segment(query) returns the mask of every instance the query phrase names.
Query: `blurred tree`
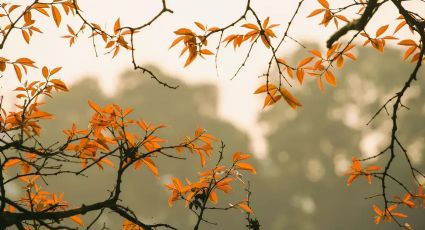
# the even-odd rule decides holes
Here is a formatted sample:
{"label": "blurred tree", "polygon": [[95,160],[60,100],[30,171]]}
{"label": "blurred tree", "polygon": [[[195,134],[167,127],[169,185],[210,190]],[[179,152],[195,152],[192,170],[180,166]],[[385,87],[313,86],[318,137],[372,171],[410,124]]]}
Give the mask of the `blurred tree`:
{"label": "blurred tree", "polygon": [[[171,142],[178,141],[181,136],[194,130],[201,125],[210,133],[221,133],[221,139],[226,143],[232,143],[232,146],[225,147],[225,155],[229,155],[238,150],[247,151],[248,137],[229,123],[219,119],[217,113],[217,95],[216,88],[210,85],[189,86],[182,82],[163,74],[158,70],[152,67],[161,79],[178,84],[183,90],[171,91],[157,90],[157,85],[148,79],[140,79],[139,75],[129,71],[123,76],[121,81],[123,86],[117,90],[116,94],[109,98],[102,94],[96,80],[89,78],[84,79],[71,88],[73,94],[60,94],[53,100],[48,100],[45,109],[55,114],[57,118],[42,124],[47,131],[42,137],[42,141],[49,141],[60,140],[61,131],[75,122],[80,127],[87,124],[91,109],[86,106],[86,101],[90,99],[103,104],[116,103],[126,107],[141,108],[147,109],[134,112],[133,116],[141,118],[157,123],[161,122],[169,127],[168,131],[162,136]],[[183,212],[177,208],[169,209],[166,202],[168,195],[163,184],[169,181],[171,175],[182,178],[197,174],[203,168],[199,167],[187,167],[187,164],[199,164],[199,158],[189,158],[184,161],[176,162],[172,159],[164,158],[156,161],[161,174],[161,178],[152,178],[149,172],[129,172],[124,183],[123,198],[126,202],[139,217],[154,222],[166,222],[175,227],[182,229],[191,228],[196,220],[190,211]],[[65,177],[51,179],[52,189],[58,192],[62,191],[66,194],[83,194],[80,196],[70,197],[69,201],[75,203],[96,201],[100,194],[107,196],[109,192],[104,190],[105,186],[113,184],[110,178],[114,176],[115,171],[107,168],[103,172],[87,178],[79,178],[72,175]],[[205,229],[220,229],[224,226],[234,229],[239,229],[245,226],[246,222],[233,221],[234,217],[218,212],[210,212],[206,218],[213,222],[220,222],[217,226],[205,226]],[[102,227],[105,222],[110,229],[118,229],[122,221],[118,216],[106,215],[98,224],[96,228]],[[220,205],[225,206],[234,198],[243,194],[237,191],[234,195],[219,201]],[[173,114],[160,112],[163,107],[167,108]],[[201,93],[203,99],[208,101],[208,103],[199,100]],[[62,108],[64,104],[69,105],[67,109]],[[91,173],[96,173],[97,169],[93,169]],[[59,183],[64,180],[70,183]],[[152,101],[152,97],[158,100]]]}
{"label": "blurred tree", "polygon": [[[398,229],[398,226],[385,225],[375,226],[372,217],[374,213],[370,207],[379,197],[361,201],[365,197],[372,196],[379,192],[379,188],[371,188],[363,178],[356,181],[348,190],[345,184],[345,172],[351,162],[350,158],[353,154],[368,157],[389,141],[384,138],[390,127],[388,123],[366,125],[372,114],[392,92],[396,91],[402,79],[387,80],[389,75],[400,76],[409,69],[409,65],[398,60],[399,51],[386,49],[386,58],[370,50],[360,49],[358,54],[359,59],[355,65],[349,65],[339,73],[339,87],[335,90],[329,90],[318,96],[314,85],[309,84],[303,88],[300,98],[305,104],[302,112],[286,111],[278,106],[263,114],[261,120],[267,124],[270,131],[268,137],[270,154],[267,158],[264,177],[254,179],[255,186],[254,193],[265,194],[272,199],[255,203],[257,211],[270,207],[281,207],[282,212],[276,212],[276,215],[266,215],[260,216],[264,223],[272,223],[271,229]],[[414,166],[424,171],[423,153],[425,132],[423,90],[425,83],[421,82],[406,98],[412,109],[400,116],[401,132],[400,139],[412,143],[409,148]],[[403,162],[392,168],[392,173],[402,180],[408,181],[409,186],[415,186],[410,174]],[[417,229],[425,228],[421,213],[404,209]],[[372,163],[384,166],[386,158]],[[404,191],[393,188],[392,193],[401,195]],[[372,183],[377,183],[374,179]]]}
{"label": "blurred tree", "polygon": [[[358,201],[373,193],[366,181],[360,180],[348,189],[345,184],[345,173],[353,153],[357,153],[367,156],[373,145],[365,149],[360,143],[366,142],[370,138],[376,138],[376,129],[383,133],[387,132],[388,124],[367,128],[366,123],[372,114],[385,98],[386,92],[394,91],[400,82],[386,82],[387,74],[402,74],[410,66],[397,61],[399,52],[391,49],[387,50],[388,60],[370,50],[360,49],[358,56],[363,58],[357,63],[364,67],[362,71],[358,71],[354,65],[349,65],[340,74],[339,88],[333,91],[328,91],[314,98],[317,90],[312,83],[307,85],[299,97],[306,105],[302,112],[286,111],[281,107],[275,107],[262,115],[261,122],[265,122],[270,128],[269,139],[269,157],[252,163],[264,173],[252,178],[253,189],[256,213],[263,221],[262,225],[267,229],[292,229],[297,230],[322,229],[397,229],[396,226],[383,225],[377,228],[372,220],[373,210],[369,208],[375,198],[362,202]],[[213,133],[220,132],[225,142],[232,143],[235,149],[247,150],[248,142],[247,136],[226,123],[217,119],[217,96],[214,87],[206,85],[190,86],[159,73],[161,79],[178,84],[186,90],[175,91],[158,91],[155,84],[147,79],[142,80],[130,72],[123,76],[123,85],[112,98],[106,99],[102,94],[93,93],[101,91],[94,80],[86,79],[72,88],[78,97],[68,94],[64,94],[49,102],[46,109],[69,121],[58,119],[44,124],[48,130],[60,130],[73,121],[84,124],[90,110],[83,104],[90,97],[102,103],[116,103],[137,108],[151,108],[135,115],[154,121],[163,121],[172,127],[166,139],[173,140],[190,131],[200,124]],[[191,227],[190,214],[175,210],[169,210],[165,203],[166,193],[157,194],[158,187],[149,187],[139,186],[140,174],[127,177],[130,194],[126,194],[125,198],[129,203],[140,204],[135,209],[143,217],[168,222],[183,229]],[[399,119],[406,130],[416,129],[417,137],[411,137],[409,132],[399,138],[415,140],[411,143],[423,143],[424,131],[425,127],[421,126],[424,115],[422,109],[414,109]],[[193,175],[198,170],[164,159],[160,165],[175,176]],[[210,219],[220,219],[220,225],[215,226],[209,225],[205,229],[220,229],[224,226],[229,226],[233,229],[239,229],[244,226],[234,221],[232,217],[211,213]],[[422,108],[425,104],[420,100],[424,93],[418,90],[410,96],[409,103],[416,108]],[[114,173],[110,172],[92,179],[87,190],[96,189],[98,181],[104,181]],[[408,212],[411,219],[418,229],[423,228],[420,213]],[[395,173],[408,180],[409,174],[404,167],[394,167]],[[423,169],[422,153],[414,156],[415,166]],[[173,117],[159,112],[162,105],[173,111]],[[413,144],[411,152],[420,151],[424,144]],[[68,186],[61,185],[57,190],[73,191],[72,184]],[[63,103],[75,106],[70,112],[62,108]],[[198,100],[200,92],[208,100],[208,104]],[[100,190],[84,199],[95,199],[97,194],[105,191]],[[144,216],[144,207],[149,207],[151,216]],[[147,99],[151,95],[159,100],[153,104]],[[379,68],[379,73],[370,72],[369,68]],[[107,222],[115,227],[119,220]],[[155,184],[155,179],[145,178],[151,184]],[[80,181],[70,176],[69,180]],[[54,135],[44,138],[54,139]],[[83,199],[79,196],[75,201]],[[304,145],[297,144],[307,141]]]}

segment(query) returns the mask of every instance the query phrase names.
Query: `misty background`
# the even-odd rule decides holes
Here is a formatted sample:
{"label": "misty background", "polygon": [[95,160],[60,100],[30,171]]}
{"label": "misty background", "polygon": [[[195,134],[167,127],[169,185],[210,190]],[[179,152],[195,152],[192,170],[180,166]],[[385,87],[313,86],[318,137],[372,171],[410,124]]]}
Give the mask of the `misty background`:
{"label": "misty background", "polygon": [[[323,93],[318,90],[314,79],[306,79],[303,87],[295,87],[294,93],[304,106],[295,111],[282,102],[261,113],[259,119],[268,149],[267,156],[249,160],[257,169],[257,175],[246,174],[244,178],[251,183],[253,209],[263,229],[281,230],[360,229],[398,229],[395,224],[388,223],[374,224],[372,204],[382,204],[381,198],[363,199],[378,193],[380,188],[375,179],[370,186],[363,177],[358,179],[348,188],[345,173],[350,165],[352,156],[362,157],[377,154],[389,139],[390,119],[383,113],[369,126],[365,125],[377,110],[403,83],[412,66],[400,61],[402,55],[399,51],[388,49],[382,55],[370,49],[359,49],[358,60],[354,63],[347,63],[343,71],[336,74],[338,87],[334,88],[327,87]],[[115,103],[135,109],[133,117],[157,124],[165,124],[169,127],[160,132],[160,136],[174,143],[193,133],[196,128],[202,127],[225,143],[225,160],[229,161],[234,151],[253,153],[248,135],[229,122],[218,117],[217,87],[207,84],[189,85],[152,67],[164,81],[181,85],[177,90],[165,89],[147,77],[130,70],[121,76],[116,92],[113,97],[103,95],[95,77],[84,78],[72,86],[69,93],[56,94],[53,100],[47,99],[43,110],[55,114],[55,119],[44,123],[43,136],[44,144],[66,140],[62,130],[70,128],[73,123],[86,128],[92,112],[86,101],[90,99],[103,106],[109,103]],[[178,160],[161,157],[155,160],[161,176],[157,179],[145,166],[138,170],[129,170],[124,179],[123,204],[134,210],[140,219],[147,223],[163,222],[181,229],[191,229],[196,221],[195,215],[179,201],[170,209],[167,203],[169,193],[163,184],[169,183],[171,176],[196,180],[198,172],[208,168],[201,168],[198,156],[185,153],[187,160]],[[46,190],[53,192],[65,191],[65,199],[74,207],[107,198],[114,182],[115,169],[107,167],[100,171],[95,167],[87,173],[88,177],[64,176],[49,178],[48,185],[43,185]],[[399,137],[412,156],[414,167],[425,170],[423,159],[425,126],[424,81],[417,81],[410,89],[403,103],[411,109],[401,111]],[[226,212],[209,210],[204,218],[218,225],[203,224],[201,229],[245,229],[245,214],[235,208]],[[397,210],[409,215],[408,222],[416,229],[425,229],[423,218],[423,209],[417,208],[410,210],[400,206]],[[112,229],[119,229],[123,218],[107,212],[94,227],[99,230],[104,225]],[[225,207],[231,202],[242,200],[245,194],[235,185],[230,196],[220,193],[218,206]],[[392,172],[414,189],[407,163],[393,166]],[[87,224],[94,213],[82,217]],[[392,194],[403,195],[397,187]],[[298,60],[301,54],[297,51],[293,60]],[[379,165],[383,162],[372,162]]]}

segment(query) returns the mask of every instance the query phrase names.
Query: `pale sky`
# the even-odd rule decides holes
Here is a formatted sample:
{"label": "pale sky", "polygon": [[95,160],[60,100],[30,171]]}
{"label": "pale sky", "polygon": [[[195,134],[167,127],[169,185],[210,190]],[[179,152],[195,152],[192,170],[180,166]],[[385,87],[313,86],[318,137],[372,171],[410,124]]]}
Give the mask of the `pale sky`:
{"label": "pale sky", "polygon": [[[167,74],[191,84],[197,84],[206,82],[216,85],[219,90],[219,116],[233,123],[242,130],[248,132],[253,141],[253,151],[260,156],[265,156],[267,152],[263,135],[265,131],[257,121],[262,105],[262,97],[253,95],[254,90],[262,83],[257,77],[264,72],[270,57],[270,51],[265,49],[259,44],[260,49],[255,49],[246,67],[235,80],[229,80],[242,61],[247,50],[247,44],[235,52],[231,47],[221,49],[219,61],[220,78],[216,76],[213,57],[197,60],[187,68],[183,68],[185,58],[178,58],[181,46],[168,51],[169,46],[175,37],[173,31],[181,27],[195,28],[193,22],[198,21],[208,25],[209,27],[226,25],[238,18],[245,8],[245,0],[216,0],[212,1],[198,0],[168,0],[168,7],[173,10],[175,14],[165,14],[150,27],[135,36],[137,60],[143,65],[154,64]],[[113,95],[115,88],[119,83],[119,76],[131,66],[130,53],[122,51],[114,60],[110,55],[102,55],[103,50],[99,52],[99,57],[95,57],[91,39],[82,36],[72,48],[68,48],[68,41],[59,37],[67,33],[65,22],[76,28],[81,26],[79,20],[75,20],[71,17],[63,19],[61,28],[57,29],[52,20],[39,15],[35,18],[45,22],[41,28],[45,33],[41,35],[35,35],[31,40],[31,45],[27,45],[22,38],[19,31],[13,32],[0,56],[5,56],[12,59],[27,56],[37,61],[38,66],[47,65],[51,67],[62,66],[61,77],[67,84],[71,85],[86,76],[94,76],[98,78],[103,91],[109,95]],[[120,17],[122,26],[128,25],[133,26],[143,24],[154,15],[161,7],[161,0],[126,0],[116,1],[94,0],[80,0],[79,4],[88,19],[108,28],[112,29],[115,19]],[[302,41],[316,41],[323,45],[335,27],[324,28],[318,25],[319,17],[304,19],[312,10],[320,7],[316,0],[307,0],[293,25],[290,35]],[[298,2],[294,0],[253,0],[253,7],[262,19],[270,16],[271,23],[278,23],[282,25],[274,30],[278,35],[282,33]],[[398,14],[391,10],[385,9],[383,14],[373,19],[381,25],[391,22]],[[287,41],[281,50],[283,56],[289,56],[297,47],[293,42]],[[1,91],[7,92],[12,87],[16,87],[16,81],[7,79],[7,85],[3,79]],[[209,46],[213,52],[217,44],[213,38]],[[29,0],[18,0],[13,2],[28,4]],[[344,0],[338,0],[338,5],[350,1]],[[166,90],[161,86],[157,85],[159,90]],[[252,16],[247,19],[253,22]]]}

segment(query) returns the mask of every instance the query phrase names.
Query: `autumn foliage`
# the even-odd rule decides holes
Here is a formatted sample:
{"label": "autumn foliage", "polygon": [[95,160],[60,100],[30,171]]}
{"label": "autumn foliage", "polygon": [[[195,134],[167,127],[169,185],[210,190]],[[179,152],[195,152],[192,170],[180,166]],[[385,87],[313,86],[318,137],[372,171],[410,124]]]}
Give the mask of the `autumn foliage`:
{"label": "autumn foliage", "polygon": [[[197,221],[194,230],[209,222],[204,219],[204,213],[213,209],[224,211],[236,209],[245,212],[248,229],[259,229],[260,225],[250,200],[249,182],[241,175],[258,173],[249,162],[250,154],[235,151],[230,158],[224,153],[225,145],[216,137],[200,128],[173,145],[161,136],[161,131],[167,129],[165,124],[156,125],[142,119],[132,117],[133,108],[123,108],[118,104],[99,105],[93,101],[87,101],[93,112],[88,127],[78,127],[74,124],[65,131],[61,144],[40,143],[39,136],[44,131],[40,121],[53,119],[55,115],[43,110],[43,100],[47,97],[55,98],[55,94],[69,91],[67,85],[60,79],[62,67],[54,67],[39,63],[36,58],[24,54],[19,58],[0,56],[0,70],[4,78],[16,78],[19,83],[15,88],[16,100],[14,109],[7,110],[1,106],[0,127],[0,165],[0,230],[13,226],[19,229],[63,229],[67,220],[72,220],[74,225],[86,228],[99,219],[83,220],[82,216],[89,212],[108,210],[116,213],[122,217],[122,229],[138,229],[175,228],[165,223],[148,223],[138,218],[130,209],[121,204],[122,182],[128,169],[148,170],[157,178],[161,173],[161,166],[156,162],[161,156],[178,161],[190,157],[197,157],[203,170],[194,179],[173,177],[164,187],[169,193],[168,205],[172,207],[177,202],[181,202],[196,215]],[[402,209],[425,207],[424,183],[425,175],[411,164],[407,151],[397,137],[397,117],[404,106],[402,102],[403,95],[417,79],[419,70],[424,59],[425,26],[423,17],[403,5],[403,0],[366,0],[352,1],[343,6],[332,0],[309,1],[316,7],[312,12],[304,12],[300,10],[308,1],[300,0],[288,22],[277,22],[271,17],[261,18],[248,0],[240,15],[226,25],[217,25],[210,27],[198,21],[174,31],[175,38],[168,48],[179,49],[187,68],[200,58],[216,62],[220,49],[232,49],[237,53],[242,46],[248,46],[248,52],[232,78],[252,59],[250,55],[254,46],[259,46],[271,55],[265,73],[259,77],[264,81],[253,93],[264,98],[263,108],[275,106],[281,101],[302,113],[302,104],[292,86],[302,85],[307,81],[314,81],[321,92],[338,86],[338,69],[344,68],[347,63],[356,61],[356,46],[369,46],[385,55],[385,48],[389,43],[405,50],[401,59],[412,63],[412,73],[406,73],[405,82],[396,93],[385,102],[371,118],[370,123],[385,110],[389,116],[392,127],[387,148],[366,158],[353,157],[351,166],[347,173],[347,186],[357,182],[363,176],[369,184],[380,187],[380,192],[373,197],[375,203],[372,207],[376,224],[393,221],[399,226],[408,229],[413,229]],[[13,45],[13,41],[9,39],[11,33],[20,33],[23,40],[30,45],[33,36],[42,36],[50,31],[43,31],[39,18],[46,17],[63,33],[62,39],[71,47],[81,38],[92,39],[95,51],[102,50],[113,58],[123,52],[130,54],[129,64],[136,71],[147,73],[161,85],[173,89],[178,88],[160,80],[154,72],[137,64],[134,39],[164,14],[174,12],[168,8],[166,0],[162,0],[162,8],[154,17],[138,26],[127,26],[117,17],[109,29],[100,22],[93,22],[88,19],[76,0],[64,0],[42,1],[34,0],[25,5],[1,2],[0,49]],[[100,170],[108,166],[115,171],[114,185],[108,197],[95,203],[84,205],[67,203],[65,194],[46,191],[43,185],[49,177],[65,174],[81,175],[96,167]],[[316,20],[320,27],[333,32],[324,48],[309,48],[296,38],[290,36],[293,20]],[[389,172],[395,161],[405,161],[416,185],[413,189]],[[400,14],[394,15],[394,22],[382,25],[374,25],[373,17],[384,4],[390,5]],[[304,57],[298,60],[291,60],[279,54],[288,40],[304,48]],[[226,206],[216,206],[220,197],[231,193],[235,188],[245,192],[247,197],[242,197]],[[20,199],[14,200],[9,197],[6,184],[20,182]],[[388,188],[390,181],[403,189],[404,194],[390,194]],[[373,165],[373,159],[388,156],[385,165]],[[81,23],[79,27],[63,23],[65,18]],[[78,169],[65,169],[64,165],[78,165]]]}

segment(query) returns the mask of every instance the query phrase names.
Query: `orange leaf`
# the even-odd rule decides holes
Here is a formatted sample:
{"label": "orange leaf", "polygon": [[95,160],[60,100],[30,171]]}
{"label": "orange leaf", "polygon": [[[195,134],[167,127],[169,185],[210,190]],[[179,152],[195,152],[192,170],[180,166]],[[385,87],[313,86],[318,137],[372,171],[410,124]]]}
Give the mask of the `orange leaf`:
{"label": "orange leaf", "polygon": [[262,26],[264,27],[262,28],[267,28],[269,21],[270,17],[267,17],[264,21]]}
{"label": "orange leaf", "polygon": [[406,25],[408,23],[405,21],[401,21],[403,22],[399,23],[395,30],[393,34],[397,33],[400,29]]}
{"label": "orange leaf", "polygon": [[12,160],[8,160],[4,165],[5,168],[10,167],[22,161],[19,159],[10,159]]}
{"label": "orange leaf", "polygon": [[339,55],[338,54],[337,62],[337,66],[338,68],[342,68],[344,63],[344,59],[343,56]]}
{"label": "orange leaf", "polygon": [[29,44],[30,40],[30,36],[29,36],[28,32],[24,31],[26,30],[21,30],[22,34],[22,35],[27,44]]}
{"label": "orange leaf", "polygon": [[268,91],[278,88],[275,85],[271,84],[266,84],[261,86],[253,93],[255,94],[264,93],[262,92],[267,92],[268,89]]}
{"label": "orange leaf", "polygon": [[56,7],[52,5],[51,7],[53,18],[58,28],[60,26],[61,20],[61,15],[59,11]]}
{"label": "orange leaf", "polygon": [[304,73],[304,69],[300,68],[301,69],[297,69],[297,78],[301,85],[303,83],[304,75],[305,75]]}
{"label": "orange leaf", "polygon": [[113,168],[114,166],[113,162],[106,158],[103,158],[99,161],[102,162],[108,165]]}
{"label": "orange leaf", "polygon": [[200,29],[205,31],[205,26],[202,24],[198,22],[193,22],[197,25],[196,26],[200,28]]}
{"label": "orange leaf", "polygon": [[44,78],[47,78],[49,76],[49,72],[47,67],[45,65],[42,69],[42,74]]}
{"label": "orange leaf", "polygon": [[185,63],[184,67],[187,67],[189,65],[196,59],[197,55],[196,53],[194,54],[190,54],[187,59]]}
{"label": "orange leaf", "polygon": [[410,39],[405,39],[407,40],[403,40],[398,43],[398,45],[409,46],[417,46],[416,42]]}
{"label": "orange leaf", "polygon": [[412,46],[408,48],[403,55],[403,60],[405,60],[410,56],[414,53],[413,52],[418,48],[416,46]]}
{"label": "orange leaf", "polygon": [[376,37],[379,37],[381,35],[388,29],[389,25],[385,25],[381,27],[376,31]]}
{"label": "orange leaf", "polygon": [[318,0],[318,1],[324,8],[329,9],[329,3],[325,0]]}
{"label": "orange leaf", "polygon": [[326,71],[325,74],[325,79],[328,83],[330,85],[335,87],[336,85],[336,79],[332,72],[330,71]]}
{"label": "orange leaf", "polygon": [[312,17],[316,15],[321,13],[322,12],[326,10],[324,9],[317,9],[313,11],[306,17]]}
{"label": "orange leaf", "polygon": [[247,159],[251,157],[251,155],[242,153],[243,152],[235,152],[232,157],[233,162],[234,162]]}
{"label": "orange leaf", "polygon": [[28,58],[22,57],[24,58],[20,58],[16,59],[16,62],[20,64],[29,66],[34,67],[36,66],[33,65],[35,62]]}
{"label": "orange leaf", "polygon": [[4,61],[0,61],[0,70],[1,72],[5,71],[6,67],[6,63]]}
{"label": "orange leaf", "polygon": [[216,204],[218,202],[218,198],[217,194],[215,190],[214,190],[210,192],[209,199],[210,199],[212,203]]}
{"label": "orange leaf", "polygon": [[238,169],[250,171],[252,174],[256,174],[256,171],[252,165],[251,165],[247,163],[239,162],[234,165],[238,168]]}
{"label": "orange leaf", "polygon": [[151,158],[146,158],[144,159],[143,160],[143,161],[154,175],[157,176],[159,176],[158,170],[155,165]]}
{"label": "orange leaf", "polygon": [[120,27],[120,18],[119,18],[115,21],[114,26],[114,32],[116,35],[119,31]]}
{"label": "orange leaf", "polygon": [[58,72],[63,68],[61,67],[57,67],[52,70],[51,71],[50,75],[53,75]]}
{"label": "orange leaf", "polygon": [[101,113],[101,108],[94,102],[90,100],[88,100],[88,103],[90,107],[94,110],[99,113]]}
{"label": "orange leaf", "polygon": [[313,57],[308,57],[302,60],[298,63],[298,68],[300,68],[307,64],[313,60]]}
{"label": "orange leaf", "polygon": [[185,28],[181,28],[176,31],[174,31],[175,34],[180,35],[194,35],[194,33],[189,29]]}
{"label": "orange leaf", "polygon": [[248,213],[253,213],[252,209],[247,205],[243,203],[239,203],[238,206]]}
{"label": "orange leaf", "polygon": [[59,89],[64,91],[68,91],[68,89],[65,83],[62,81],[58,79],[53,79],[51,80],[50,80],[54,85],[56,89]]}
{"label": "orange leaf", "polygon": [[115,50],[112,57],[113,58],[119,53],[120,47],[121,46],[116,46]]}
{"label": "orange leaf", "polygon": [[172,42],[172,43],[169,48],[170,49],[176,45],[180,42],[185,38],[185,36],[181,36],[177,38]]}
{"label": "orange leaf", "polygon": [[73,29],[68,25],[67,24],[68,31],[69,31],[71,35],[75,36],[75,33]]}
{"label": "orange leaf", "polygon": [[22,77],[22,73],[18,65],[14,64],[13,65],[14,69],[17,77],[20,82],[21,82]]}
{"label": "orange leaf", "polygon": [[79,214],[77,215],[76,215],[69,217],[70,219],[76,223],[81,226],[83,226],[83,222]]}
{"label": "orange leaf", "polygon": [[383,211],[382,211],[375,205],[373,205],[373,208],[376,214],[380,216],[383,215]]}
{"label": "orange leaf", "polygon": [[257,25],[250,23],[248,23],[241,26],[243,27],[254,30],[259,31],[259,29]]}
{"label": "orange leaf", "polygon": [[281,87],[280,90],[281,93],[286,102],[294,109],[296,109],[297,106],[302,106],[296,98],[287,90],[285,88]]}
{"label": "orange leaf", "polygon": [[212,27],[207,30],[213,32],[215,31],[219,31],[221,29],[218,27]]}
{"label": "orange leaf", "polygon": [[203,49],[199,51],[201,52],[199,53],[206,55],[213,55],[214,53],[207,49]]}
{"label": "orange leaf", "polygon": [[318,57],[318,58],[322,58],[322,57],[321,53],[317,50],[309,50],[310,53]]}

